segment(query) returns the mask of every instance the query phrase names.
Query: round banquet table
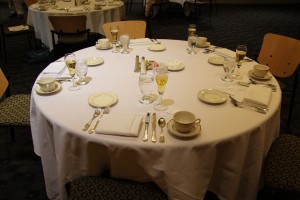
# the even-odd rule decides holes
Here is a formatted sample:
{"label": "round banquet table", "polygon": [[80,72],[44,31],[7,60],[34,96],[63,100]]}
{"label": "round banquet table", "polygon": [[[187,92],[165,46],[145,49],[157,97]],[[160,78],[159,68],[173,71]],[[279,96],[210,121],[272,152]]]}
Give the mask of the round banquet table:
{"label": "round banquet table", "polygon": [[[123,1],[115,1],[108,5],[103,6],[101,10],[95,10],[94,7],[95,0],[90,1],[90,4],[83,6],[75,6],[75,1],[73,0],[67,2],[61,1],[57,1],[55,7],[49,4],[46,11],[40,11],[38,8],[38,4],[34,4],[29,7],[28,11],[27,24],[32,25],[35,30],[35,34],[36,38],[41,39],[42,43],[43,43],[52,50],[53,48],[52,42],[51,31],[54,28],[48,18],[49,15],[87,15],[87,29],[90,29],[91,32],[97,32],[104,35],[104,32],[101,26],[105,23],[115,21],[119,21],[125,18],[125,9]],[[68,12],[64,10],[65,6],[70,8]],[[85,8],[89,8],[91,10],[86,10]]]}
{"label": "round banquet table", "polygon": [[[188,42],[176,40],[158,40],[166,46],[166,50],[159,52],[149,51],[146,45],[131,45],[132,51],[128,54],[114,53],[110,50],[101,50],[91,47],[75,52],[78,59],[90,57],[100,57],[104,59],[104,64],[89,68],[88,74],[93,80],[76,91],[67,90],[72,82],[62,82],[62,91],[49,95],[38,95],[35,90],[36,85],[32,88],[31,111],[31,125],[34,148],[35,153],[41,157],[48,197],[52,199],[66,199],[65,183],[79,176],[99,175],[105,170],[110,170],[111,176],[144,182],[153,181],[172,199],[186,200],[191,199],[203,199],[207,190],[214,192],[221,200],[230,199],[255,199],[261,182],[261,171],[264,158],[272,142],[279,135],[281,91],[275,78],[271,78],[268,82],[277,85],[277,91],[272,93],[268,114],[263,114],[249,110],[234,107],[228,99],[225,103],[214,105],[205,103],[199,100],[197,95],[200,90],[209,88],[222,89],[235,89],[235,95],[244,94],[248,87],[238,85],[236,81],[229,83],[222,82],[223,67],[208,63],[208,57],[214,54],[202,54],[203,49],[199,49],[199,54],[191,55],[186,52]],[[89,134],[81,130],[84,125],[92,116],[95,109],[88,104],[88,97],[98,92],[110,92],[116,94],[119,102],[112,106],[109,115],[140,115],[145,116],[148,111],[157,112],[157,118],[164,117],[168,122],[176,110],[186,110],[192,112],[201,119],[201,132],[198,137],[185,140],[174,137],[164,128],[166,139],[165,143],[143,142],[144,126],[143,122],[138,137],[130,137],[100,134]],[[135,60],[136,55],[143,56],[148,60],[163,62],[177,60],[186,65],[183,70],[169,73],[169,78],[163,99],[169,104],[167,111],[157,111],[153,109],[153,103],[147,106],[138,102],[141,95],[138,85],[139,73],[134,72]],[[240,70],[245,82],[249,79],[248,72],[256,62],[245,62]],[[117,127],[119,121],[110,122]],[[155,83],[153,93],[157,95]],[[66,70],[62,76],[68,75]],[[157,134],[161,130],[157,126]]]}

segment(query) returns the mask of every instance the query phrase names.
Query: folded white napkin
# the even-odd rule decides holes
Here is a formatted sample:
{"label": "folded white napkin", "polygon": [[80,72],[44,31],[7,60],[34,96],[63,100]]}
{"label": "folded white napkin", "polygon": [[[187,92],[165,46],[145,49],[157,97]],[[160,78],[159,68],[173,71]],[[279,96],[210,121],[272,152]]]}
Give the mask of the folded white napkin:
{"label": "folded white napkin", "polygon": [[29,29],[28,25],[20,25],[18,26],[8,27],[9,31],[13,31],[14,32],[18,31],[27,30]]}
{"label": "folded white napkin", "polygon": [[246,104],[251,105],[263,108],[268,108],[269,103],[271,98],[272,93],[272,89],[270,88],[258,85],[250,84],[249,89],[248,87],[245,95],[243,101]]}
{"label": "folded white napkin", "polygon": [[74,12],[79,11],[83,11],[83,8],[80,6],[76,6],[78,7],[70,7],[69,11],[73,11]]}
{"label": "folded white napkin", "polygon": [[151,40],[148,38],[140,38],[138,39],[130,39],[130,45],[145,45],[152,44]]}
{"label": "folded white napkin", "polygon": [[236,53],[235,52],[225,48],[217,48],[217,50],[216,48],[214,52],[217,56],[218,55],[225,57],[234,58],[236,57]]}
{"label": "folded white napkin", "polygon": [[44,69],[42,73],[45,74],[50,74],[59,75],[63,73],[66,67],[64,62],[52,62],[54,63],[50,63],[47,68]]}
{"label": "folded white napkin", "polygon": [[97,128],[96,129],[96,133],[114,135],[125,136],[134,137],[138,137],[142,123],[142,116],[126,115],[114,115],[108,114],[103,116]]}

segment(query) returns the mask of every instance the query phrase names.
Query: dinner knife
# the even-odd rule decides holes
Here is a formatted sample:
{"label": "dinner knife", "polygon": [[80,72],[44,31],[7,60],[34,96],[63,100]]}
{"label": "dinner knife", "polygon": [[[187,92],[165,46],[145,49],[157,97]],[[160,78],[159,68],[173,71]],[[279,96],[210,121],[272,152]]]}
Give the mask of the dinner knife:
{"label": "dinner knife", "polygon": [[156,142],[157,141],[156,136],[156,114],[155,111],[152,115],[152,136],[151,140],[152,142]]}
{"label": "dinner knife", "polygon": [[148,139],[148,130],[150,119],[150,112],[149,110],[145,118],[145,129],[144,134],[143,141],[147,141]]}

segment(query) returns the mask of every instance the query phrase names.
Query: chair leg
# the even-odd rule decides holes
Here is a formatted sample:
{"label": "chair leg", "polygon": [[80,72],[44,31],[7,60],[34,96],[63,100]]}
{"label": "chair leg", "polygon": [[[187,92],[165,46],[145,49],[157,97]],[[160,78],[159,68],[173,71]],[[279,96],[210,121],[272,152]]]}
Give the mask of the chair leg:
{"label": "chair leg", "polygon": [[287,127],[287,131],[289,131],[291,121],[292,117],[293,107],[295,99],[296,92],[298,79],[298,73],[296,70],[293,84],[292,94],[291,98],[290,107],[288,115]]}

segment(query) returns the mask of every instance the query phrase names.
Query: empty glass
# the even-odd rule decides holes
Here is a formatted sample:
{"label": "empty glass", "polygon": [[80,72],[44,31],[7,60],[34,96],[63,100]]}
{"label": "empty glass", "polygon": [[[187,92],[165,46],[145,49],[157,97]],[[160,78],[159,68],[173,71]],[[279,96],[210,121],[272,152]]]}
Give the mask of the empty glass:
{"label": "empty glass", "polygon": [[82,85],[88,84],[87,83],[86,78],[85,80],[88,70],[88,68],[87,63],[85,59],[81,59],[76,62],[75,72],[76,74],[79,78],[79,81],[78,79],[77,84]]}
{"label": "empty glass", "polygon": [[189,36],[188,39],[188,46],[189,44],[188,53],[191,54],[197,54],[197,50],[196,52],[195,48],[197,41],[198,37],[195,35],[191,36]]}
{"label": "empty glass", "polygon": [[232,82],[233,80],[232,73],[234,72],[236,65],[236,63],[234,59],[231,59],[227,58],[224,60],[223,67],[225,74],[222,78],[223,81],[228,82]]}
{"label": "empty glass", "polygon": [[140,99],[139,101],[144,104],[149,104],[153,102],[153,99],[150,94],[151,94],[152,90],[153,90],[153,86],[154,76],[149,74],[143,74],[139,76],[139,85],[140,91],[141,91],[143,95]]}
{"label": "empty glass", "polygon": [[120,39],[120,42],[123,48],[122,52],[120,53],[127,54],[129,53],[128,48],[129,42],[130,40],[129,35],[125,34],[126,35],[121,35],[119,39]]}

